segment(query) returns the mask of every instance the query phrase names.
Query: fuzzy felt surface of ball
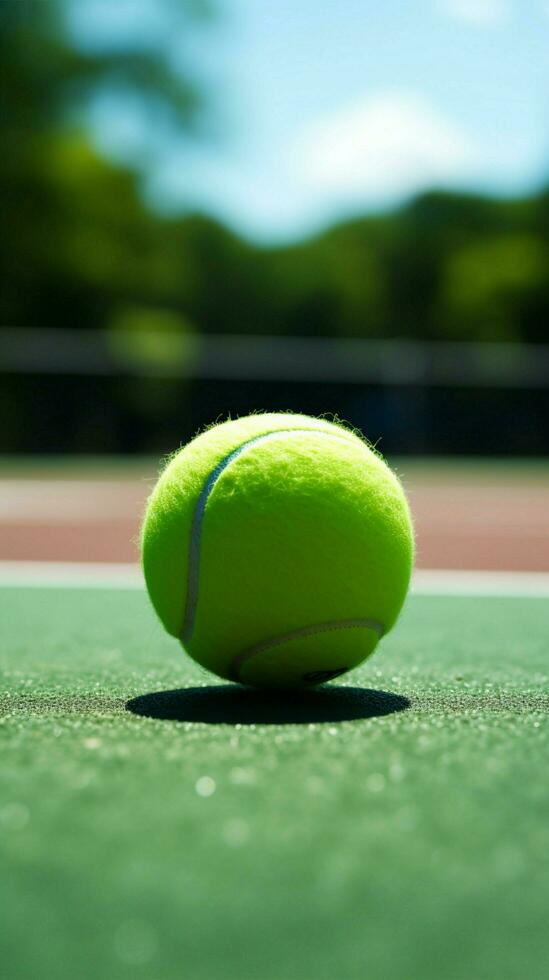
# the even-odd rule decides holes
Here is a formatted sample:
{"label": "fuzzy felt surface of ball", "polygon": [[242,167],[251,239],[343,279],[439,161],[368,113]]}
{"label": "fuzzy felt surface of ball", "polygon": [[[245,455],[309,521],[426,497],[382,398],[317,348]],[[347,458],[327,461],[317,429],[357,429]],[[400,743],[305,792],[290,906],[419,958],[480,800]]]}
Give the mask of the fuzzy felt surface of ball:
{"label": "fuzzy felt surface of ball", "polygon": [[147,504],[142,530],[142,558],[146,584],[153,605],[167,632],[179,639],[190,657],[222,678],[261,687],[308,687],[337,677],[364,661],[396,621],[409,587],[414,551],[412,523],[404,489],[382,458],[357,434],[340,424],[293,413],[257,414],[212,426],[174,454],[161,474]]}

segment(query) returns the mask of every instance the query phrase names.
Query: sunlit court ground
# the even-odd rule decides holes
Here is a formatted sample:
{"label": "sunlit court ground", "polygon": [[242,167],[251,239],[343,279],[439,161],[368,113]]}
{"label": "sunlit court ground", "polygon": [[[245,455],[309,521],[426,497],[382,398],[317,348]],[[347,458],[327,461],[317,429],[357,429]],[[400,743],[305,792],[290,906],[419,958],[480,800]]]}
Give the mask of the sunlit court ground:
{"label": "sunlit court ground", "polygon": [[155,620],[135,568],[140,511],[155,476],[156,463],[15,463],[5,460],[0,470],[0,633],[1,697],[0,833],[6,977],[51,980],[102,978],[280,980],[413,977],[419,980],[543,977],[549,953],[546,923],[549,838],[547,639],[549,635],[549,467],[542,464],[394,461],[409,491],[418,535],[418,573],[404,615],[372,659],[343,681],[300,697],[269,696],[219,682],[191,663]]}

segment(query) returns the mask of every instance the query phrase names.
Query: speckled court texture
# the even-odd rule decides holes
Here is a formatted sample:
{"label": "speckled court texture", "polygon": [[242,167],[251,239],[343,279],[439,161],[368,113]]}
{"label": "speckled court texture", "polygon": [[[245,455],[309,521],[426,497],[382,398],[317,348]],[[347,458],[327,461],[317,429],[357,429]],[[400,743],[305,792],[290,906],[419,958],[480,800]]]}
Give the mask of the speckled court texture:
{"label": "speckled court texture", "polygon": [[304,697],[270,696],[218,683],[194,666],[162,631],[141,592],[36,589],[0,591],[0,843],[1,969],[7,980],[238,980],[509,980],[545,978],[549,954],[549,779],[549,601],[542,598],[412,597],[399,624],[372,659],[345,681]]}

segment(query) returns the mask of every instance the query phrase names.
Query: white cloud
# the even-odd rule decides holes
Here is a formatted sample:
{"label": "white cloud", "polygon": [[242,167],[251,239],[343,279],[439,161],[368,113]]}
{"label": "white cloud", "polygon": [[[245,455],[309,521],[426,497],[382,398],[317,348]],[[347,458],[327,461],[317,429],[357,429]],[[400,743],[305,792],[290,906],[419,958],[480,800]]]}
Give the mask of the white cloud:
{"label": "white cloud", "polygon": [[295,148],[294,161],[301,177],[308,187],[340,201],[383,201],[406,195],[427,186],[454,183],[469,176],[476,163],[476,150],[464,132],[424,99],[407,93],[392,92],[374,95],[325,118],[309,128]]}
{"label": "white cloud", "polygon": [[481,26],[492,26],[507,21],[510,17],[512,12],[510,3],[506,0],[441,0],[441,6],[444,12],[457,19]]}

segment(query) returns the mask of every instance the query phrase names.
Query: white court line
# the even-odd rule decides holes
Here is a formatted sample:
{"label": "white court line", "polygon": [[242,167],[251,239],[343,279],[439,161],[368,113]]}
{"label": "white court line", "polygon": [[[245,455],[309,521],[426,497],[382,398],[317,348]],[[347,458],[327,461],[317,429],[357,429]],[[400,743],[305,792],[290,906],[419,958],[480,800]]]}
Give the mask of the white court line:
{"label": "white court line", "polygon": [[443,570],[417,569],[413,575],[412,592],[419,595],[460,596],[549,597],[549,573],[543,572]]}
{"label": "white court line", "polygon": [[[102,588],[129,590],[141,590],[144,586],[142,573],[138,564],[129,563],[0,561],[0,587]],[[460,596],[549,597],[549,573],[541,572],[434,570],[419,569],[414,574],[412,593],[419,595]]]}
{"label": "white court line", "polygon": [[135,563],[126,563],[31,561],[0,561],[0,587],[100,588],[131,590],[145,588],[141,567]]}

